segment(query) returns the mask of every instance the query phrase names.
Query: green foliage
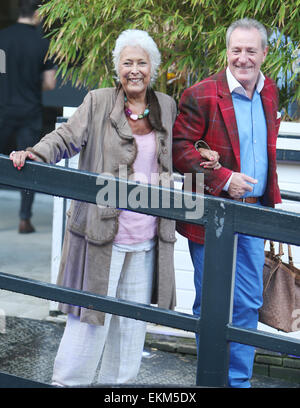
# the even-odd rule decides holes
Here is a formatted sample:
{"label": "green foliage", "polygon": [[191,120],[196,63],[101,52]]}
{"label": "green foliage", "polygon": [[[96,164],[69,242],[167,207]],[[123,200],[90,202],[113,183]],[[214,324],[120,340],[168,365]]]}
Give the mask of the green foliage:
{"label": "green foliage", "polygon": [[[40,10],[45,19],[45,26],[51,37],[50,54],[55,56],[61,73],[64,78],[70,78],[76,86],[100,87],[113,86],[115,73],[112,68],[111,53],[116,39],[120,32],[128,28],[138,28],[148,31],[157,43],[162,54],[162,64],[158,81],[156,87],[177,97],[183,88],[223,68],[226,64],[225,36],[226,30],[230,23],[238,18],[247,17],[255,18],[263,23],[271,33],[277,30],[278,36],[270,41],[269,53],[263,68],[264,73],[275,79],[281,78],[284,85],[281,94],[281,107],[286,107],[291,96],[300,100],[299,74],[292,67],[295,57],[295,50],[299,47],[300,29],[300,0],[136,0],[47,0]],[[181,75],[184,80],[167,85],[167,73],[175,62],[175,75]]]}

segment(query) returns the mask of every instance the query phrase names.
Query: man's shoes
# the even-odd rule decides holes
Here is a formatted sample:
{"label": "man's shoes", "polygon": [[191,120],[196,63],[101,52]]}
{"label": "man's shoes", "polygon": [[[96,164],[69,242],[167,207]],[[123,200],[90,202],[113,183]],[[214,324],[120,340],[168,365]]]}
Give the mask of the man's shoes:
{"label": "man's shoes", "polygon": [[19,233],[24,234],[35,232],[35,228],[32,225],[29,218],[25,220],[20,220],[19,227]]}

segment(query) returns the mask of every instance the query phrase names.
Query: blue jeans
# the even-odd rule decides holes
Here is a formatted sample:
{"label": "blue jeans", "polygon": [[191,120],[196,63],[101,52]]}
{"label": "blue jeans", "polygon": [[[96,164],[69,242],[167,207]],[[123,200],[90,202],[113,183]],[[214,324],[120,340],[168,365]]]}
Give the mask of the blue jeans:
{"label": "blue jeans", "polygon": [[[41,135],[42,123],[42,119],[39,115],[35,118],[29,119],[19,122],[17,121],[13,123],[4,120],[0,129],[0,151],[1,155],[4,152],[9,141],[14,135],[16,139],[16,150],[24,150],[28,147],[34,146],[39,140]],[[34,192],[29,190],[21,190],[21,202],[19,214],[20,219],[30,219],[32,215],[32,207],[34,199]]]}
{"label": "blue jeans", "polygon": [[[238,239],[236,266],[232,323],[237,326],[248,328],[257,328],[258,318],[258,310],[262,304],[263,281],[264,249],[264,239],[239,234]],[[230,355],[228,379],[228,383],[229,387],[249,388],[252,375],[254,356],[255,351],[254,347],[233,342],[230,342]],[[193,315],[200,316],[201,311],[201,302],[202,282],[204,258],[204,245],[189,241],[189,247],[192,260],[194,267],[194,281],[196,293],[193,309]],[[196,334],[196,339],[198,344],[198,339]]]}

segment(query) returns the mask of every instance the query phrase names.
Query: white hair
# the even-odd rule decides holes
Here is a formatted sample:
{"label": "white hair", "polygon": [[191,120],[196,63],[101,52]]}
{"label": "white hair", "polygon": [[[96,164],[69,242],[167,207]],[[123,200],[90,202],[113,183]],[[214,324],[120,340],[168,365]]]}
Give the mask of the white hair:
{"label": "white hair", "polygon": [[154,83],[158,73],[158,69],[161,62],[161,55],[156,44],[150,35],[146,31],[134,29],[127,29],[120,34],[116,41],[115,47],[112,53],[113,58],[114,68],[118,76],[120,56],[123,49],[127,46],[140,46],[148,55],[150,60],[151,68],[151,79],[150,83],[153,84]]}
{"label": "white hair", "polygon": [[231,35],[234,30],[238,28],[251,30],[249,29],[256,29],[260,32],[261,38],[262,48],[265,49],[267,45],[268,41],[268,36],[267,31],[263,24],[254,19],[247,18],[243,18],[232,23],[228,28],[226,34],[226,47],[228,48]]}

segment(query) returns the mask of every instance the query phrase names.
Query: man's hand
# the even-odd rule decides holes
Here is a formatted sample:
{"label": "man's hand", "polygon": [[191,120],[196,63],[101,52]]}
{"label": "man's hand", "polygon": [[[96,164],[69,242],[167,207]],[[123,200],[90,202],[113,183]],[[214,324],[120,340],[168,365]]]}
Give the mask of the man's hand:
{"label": "man's hand", "polygon": [[236,199],[242,197],[246,192],[250,192],[253,191],[253,187],[248,183],[254,184],[257,184],[258,181],[255,179],[242,173],[233,172],[232,177],[228,190],[229,195],[234,199]]}

